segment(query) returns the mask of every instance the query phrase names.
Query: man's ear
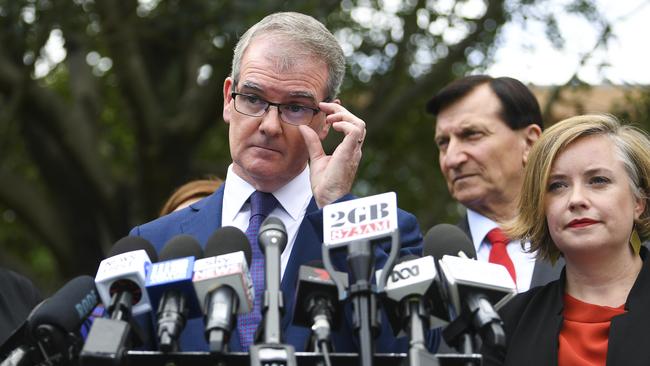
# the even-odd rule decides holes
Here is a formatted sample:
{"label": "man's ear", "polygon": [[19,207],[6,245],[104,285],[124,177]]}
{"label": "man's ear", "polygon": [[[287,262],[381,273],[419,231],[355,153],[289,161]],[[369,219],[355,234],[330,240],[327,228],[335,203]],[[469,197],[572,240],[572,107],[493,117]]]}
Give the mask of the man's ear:
{"label": "man's ear", "polygon": [[230,121],[232,113],[232,103],[231,105],[232,98],[231,94],[233,85],[233,81],[231,77],[227,77],[224,82],[223,91],[223,118],[227,125]]}
{"label": "man's ear", "polygon": [[522,160],[524,166],[527,162],[528,156],[533,145],[539,138],[542,132],[540,127],[536,124],[530,124],[521,130],[522,136],[524,140],[525,145]]}

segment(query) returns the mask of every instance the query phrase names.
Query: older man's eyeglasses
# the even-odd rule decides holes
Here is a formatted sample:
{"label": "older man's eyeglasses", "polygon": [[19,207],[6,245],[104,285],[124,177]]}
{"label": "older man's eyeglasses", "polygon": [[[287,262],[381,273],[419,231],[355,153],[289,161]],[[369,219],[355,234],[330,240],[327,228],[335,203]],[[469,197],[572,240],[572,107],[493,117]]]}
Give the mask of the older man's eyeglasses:
{"label": "older man's eyeglasses", "polygon": [[275,106],[278,110],[281,120],[286,123],[293,125],[305,125],[310,124],[314,116],[320,112],[320,109],[297,104],[286,104],[270,102],[254,95],[235,92],[232,92],[231,95],[234,101],[234,107],[237,112],[254,117],[260,117],[267,113],[271,106]]}

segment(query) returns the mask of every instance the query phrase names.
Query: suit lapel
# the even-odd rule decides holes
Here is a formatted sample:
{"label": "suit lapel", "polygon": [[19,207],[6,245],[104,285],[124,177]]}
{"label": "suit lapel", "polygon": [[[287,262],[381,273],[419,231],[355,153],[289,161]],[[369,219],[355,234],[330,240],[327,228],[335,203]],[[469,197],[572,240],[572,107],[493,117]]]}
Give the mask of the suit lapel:
{"label": "suit lapel", "polygon": [[553,266],[547,261],[536,259],[532,276],[531,281],[530,288],[546,285],[546,284],[559,278],[561,272],[564,265],[564,260],[561,256]]}
{"label": "suit lapel", "polygon": [[468,217],[466,213],[456,225],[458,227],[464,232],[465,232],[472,242],[473,242],[473,240],[469,226]]}
{"label": "suit lapel", "polygon": [[648,261],[648,252],[644,246],[641,250],[641,256],[643,260],[643,266],[628,296],[625,306],[627,312],[612,318],[608,342],[607,365],[648,365],[650,362],[650,353],[648,349],[647,333],[650,328],[650,318],[647,314],[647,309],[650,308],[650,264]]}
{"label": "suit lapel", "polygon": [[221,227],[222,217],[222,209],[224,189],[225,185],[223,183],[216,192],[205,199],[189,206],[195,213],[188,216],[181,224],[181,231],[184,233],[191,233],[199,242],[204,248],[208,239],[217,229]]}

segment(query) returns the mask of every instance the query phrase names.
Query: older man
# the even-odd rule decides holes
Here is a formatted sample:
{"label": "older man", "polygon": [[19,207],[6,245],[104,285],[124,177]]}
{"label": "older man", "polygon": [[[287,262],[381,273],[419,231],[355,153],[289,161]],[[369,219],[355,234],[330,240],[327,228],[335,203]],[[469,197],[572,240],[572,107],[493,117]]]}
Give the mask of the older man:
{"label": "older man", "polygon": [[543,285],[559,277],[561,265],[552,266],[545,262],[535,260],[534,253],[527,253],[518,242],[511,242],[503,235],[498,226],[502,222],[512,219],[516,213],[516,205],[523,177],[523,170],[530,148],[542,132],[542,118],[537,100],[527,87],[517,80],[507,77],[493,78],[482,74],[456,80],[442,89],[427,103],[427,110],[436,117],[435,141],[439,151],[439,164],[447,183],[448,190],[454,198],[467,208],[467,214],[457,225],[471,237],[479,259],[505,265],[515,281],[519,292],[527,291],[530,287]]}
{"label": "older man", "polygon": [[[168,239],[180,233],[191,234],[203,245],[216,229],[222,226],[235,226],[248,233],[254,217],[272,215],[281,219],[287,228],[288,244],[281,257],[282,277],[281,289],[285,298],[285,311],[281,324],[285,340],[299,351],[304,349],[309,336],[309,329],[291,325],[298,266],[321,257],[323,206],[336,201],[352,199],[350,192],[362,153],[361,149],[366,132],[365,123],[343,107],[337,97],[345,70],[345,62],[342,50],[334,37],[322,24],[311,17],[296,13],[277,13],[266,17],[252,27],[241,37],[234,51],[231,74],[223,84],[223,118],[229,126],[229,143],[232,160],[224,184],[212,195],[185,209],[133,229],[131,233],[149,239],[159,250]],[[253,340],[254,331],[261,320],[260,307],[264,284],[255,279],[264,264],[256,240],[252,239],[253,258],[251,266],[256,291],[254,312],[239,317],[237,327],[231,336],[230,347],[231,351],[246,351]],[[421,250],[421,237],[416,219],[401,210],[398,217],[402,243],[401,255],[419,254]],[[185,351],[208,349],[203,335],[204,327],[202,320],[190,320],[181,337],[181,349]],[[332,337],[336,351],[356,351],[350,317],[346,317],[346,324]],[[406,342],[396,342],[385,320],[376,347],[384,352],[406,350]],[[324,153],[321,142],[331,129],[343,134],[342,140],[330,156]],[[383,266],[387,258],[385,247],[377,246],[375,253],[377,267]],[[345,270],[345,257],[337,256],[334,265]],[[261,214],[258,208],[268,208]]]}

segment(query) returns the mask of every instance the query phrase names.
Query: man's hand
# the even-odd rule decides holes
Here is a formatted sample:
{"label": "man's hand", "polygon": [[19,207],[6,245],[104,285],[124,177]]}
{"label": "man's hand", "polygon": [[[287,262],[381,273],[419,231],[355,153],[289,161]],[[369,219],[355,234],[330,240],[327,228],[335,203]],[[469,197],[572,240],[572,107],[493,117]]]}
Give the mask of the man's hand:
{"label": "man's hand", "polygon": [[323,149],[322,144],[316,132],[308,126],[299,126],[307,147],[310,159],[310,176],[313,195],[319,207],[323,207],[350,192],[362,154],[361,149],[366,133],[365,122],[355,116],[339,104],[321,102],[318,107],[327,114],[325,123],[331,124],[334,130],[344,133],[344,138],[331,155],[326,155]]}

